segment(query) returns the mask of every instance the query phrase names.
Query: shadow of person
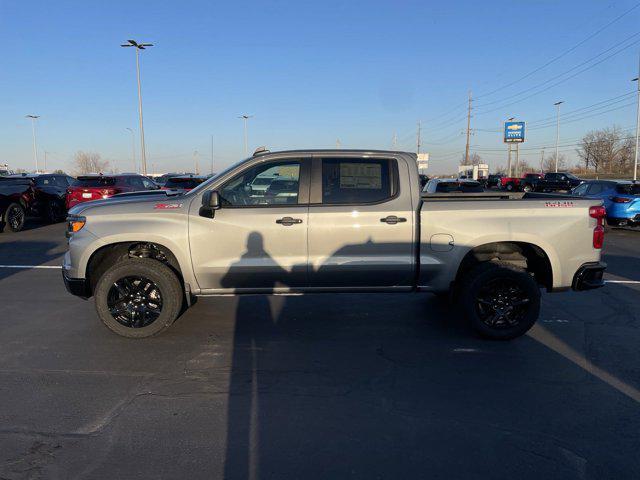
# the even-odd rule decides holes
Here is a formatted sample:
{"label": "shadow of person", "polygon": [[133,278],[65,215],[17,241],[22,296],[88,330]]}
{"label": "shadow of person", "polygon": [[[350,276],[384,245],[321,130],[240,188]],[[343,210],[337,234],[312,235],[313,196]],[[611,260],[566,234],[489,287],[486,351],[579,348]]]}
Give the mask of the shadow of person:
{"label": "shadow of person", "polygon": [[[262,364],[266,345],[276,334],[275,319],[272,312],[269,297],[264,295],[238,295],[237,299],[227,411],[227,428],[224,478],[258,478],[260,438],[260,412],[259,396],[263,381],[260,374],[266,369]],[[246,249],[239,260],[232,265],[221,281],[223,288],[232,288],[237,292],[258,291],[268,293],[278,286],[288,286],[293,272],[288,272],[277,263],[264,248],[262,234],[252,231],[247,238]]]}

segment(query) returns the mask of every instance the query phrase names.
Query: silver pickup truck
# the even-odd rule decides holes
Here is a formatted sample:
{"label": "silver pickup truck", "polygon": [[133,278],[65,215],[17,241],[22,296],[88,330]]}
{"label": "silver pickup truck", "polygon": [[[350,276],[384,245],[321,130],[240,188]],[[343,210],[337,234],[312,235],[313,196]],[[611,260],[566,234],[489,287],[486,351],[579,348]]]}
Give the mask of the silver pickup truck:
{"label": "silver pickup truck", "polygon": [[508,339],[522,335],[538,320],[541,286],[551,293],[568,289],[583,290],[602,286],[605,266],[601,261],[604,209],[599,201],[557,195],[492,193],[466,194],[426,194],[421,192],[415,154],[401,152],[340,150],[303,150],[272,153],[261,149],[251,157],[231,167],[187,193],[172,196],[165,193],[124,196],[81,204],[69,210],[68,227],[69,247],[63,263],[63,278],[70,293],[86,298],[94,296],[98,317],[115,333],[129,337],[148,337],[168,328],[195,297],[227,294],[346,292],[428,292],[451,297],[479,333],[489,338]]}

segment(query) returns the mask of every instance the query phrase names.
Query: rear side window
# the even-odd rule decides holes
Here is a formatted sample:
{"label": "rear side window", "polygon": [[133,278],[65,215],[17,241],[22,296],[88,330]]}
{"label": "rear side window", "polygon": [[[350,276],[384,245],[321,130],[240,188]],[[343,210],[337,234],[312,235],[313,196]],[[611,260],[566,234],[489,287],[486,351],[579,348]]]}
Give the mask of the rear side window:
{"label": "rear side window", "polygon": [[116,184],[115,178],[111,177],[79,177],[73,182],[72,186],[77,187],[99,187],[112,186]]}
{"label": "rear side window", "polygon": [[640,184],[620,184],[616,186],[616,192],[620,194],[635,195],[640,195]]}
{"label": "rear side window", "polygon": [[604,187],[604,185],[603,184],[598,182],[599,183],[594,183],[590,185],[587,194],[590,195],[595,195],[599,194],[603,191]]}
{"label": "rear side window", "polygon": [[347,158],[343,159],[322,159],[322,204],[358,204],[382,202],[391,198],[396,193],[395,182],[397,167],[395,161],[382,159],[357,159]]}

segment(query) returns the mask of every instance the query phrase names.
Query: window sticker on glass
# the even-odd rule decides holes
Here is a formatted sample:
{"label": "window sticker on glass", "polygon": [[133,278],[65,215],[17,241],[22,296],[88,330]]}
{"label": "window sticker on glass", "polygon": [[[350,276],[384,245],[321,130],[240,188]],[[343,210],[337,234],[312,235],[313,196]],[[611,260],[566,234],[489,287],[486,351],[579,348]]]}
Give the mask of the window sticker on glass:
{"label": "window sticker on glass", "polygon": [[377,189],[382,189],[382,168],[380,164],[358,163],[348,163],[344,162],[340,164],[340,188]]}

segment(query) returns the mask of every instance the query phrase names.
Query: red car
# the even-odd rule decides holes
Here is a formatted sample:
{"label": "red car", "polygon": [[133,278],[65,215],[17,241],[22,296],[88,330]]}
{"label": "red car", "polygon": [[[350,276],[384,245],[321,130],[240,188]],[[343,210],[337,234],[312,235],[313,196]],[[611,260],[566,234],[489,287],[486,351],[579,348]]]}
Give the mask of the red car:
{"label": "red car", "polygon": [[543,174],[537,173],[525,173],[521,178],[515,177],[501,177],[499,187],[506,190],[511,191],[515,191],[522,190],[527,191],[532,191],[532,182],[527,182],[530,181],[537,180],[543,177]]}
{"label": "red car", "polygon": [[179,175],[181,176],[170,177],[162,187],[163,190],[174,190],[189,191],[197,186],[202,183],[210,177],[199,175]]}
{"label": "red car", "polygon": [[100,175],[78,176],[67,190],[66,199],[67,210],[80,203],[95,200],[105,199],[117,194],[122,193],[149,190],[157,190],[158,186],[150,179],[141,175],[133,174],[117,174],[113,175]]}

